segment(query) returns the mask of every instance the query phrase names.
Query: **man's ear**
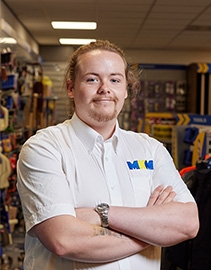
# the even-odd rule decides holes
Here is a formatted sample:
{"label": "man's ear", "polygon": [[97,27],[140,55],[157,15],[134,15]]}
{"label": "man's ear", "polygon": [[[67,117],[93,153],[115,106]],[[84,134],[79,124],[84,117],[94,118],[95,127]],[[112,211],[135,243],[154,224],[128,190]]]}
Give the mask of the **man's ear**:
{"label": "man's ear", "polygon": [[67,93],[70,98],[73,98],[74,96],[74,92],[73,94],[74,91],[73,84],[71,80],[69,79],[67,79],[66,84]]}
{"label": "man's ear", "polygon": [[128,89],[126,89],[125,94],[125,100],[128,96]]}

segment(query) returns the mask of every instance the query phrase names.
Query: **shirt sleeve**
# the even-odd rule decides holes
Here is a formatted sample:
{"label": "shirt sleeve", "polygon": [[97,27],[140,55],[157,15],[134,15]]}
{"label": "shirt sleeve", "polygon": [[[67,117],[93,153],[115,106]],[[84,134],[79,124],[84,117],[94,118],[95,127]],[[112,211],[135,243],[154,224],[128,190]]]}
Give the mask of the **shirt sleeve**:
{"label": "shirt sleeve", "polygon": [[70,215],[75,216],[74,205],[70,184],[67,180],[62,168],[62,158],[59,146],[56,142],[55,138],[49,134],[38,133],[37,135],[33,136],[26,142],[22,148],[17,165],[17,185],[20,196],[25,219],[26,231],[28,231],[35,225],[49,218],[60,215]]}
{"label": "shirt sleeve", "polygon": [[161,143],[154,141],[152,147],[157,150],[155,150],[155,166],[153,176],[153,182],[155,185],[155,187],[161,184],[165,187],[169,185],[171,185],[176,193],[175,201],[182,202],[193,202],[195,201],[189,190],[184,182],[175,166],[175,165],[171,156],[167,149]]}

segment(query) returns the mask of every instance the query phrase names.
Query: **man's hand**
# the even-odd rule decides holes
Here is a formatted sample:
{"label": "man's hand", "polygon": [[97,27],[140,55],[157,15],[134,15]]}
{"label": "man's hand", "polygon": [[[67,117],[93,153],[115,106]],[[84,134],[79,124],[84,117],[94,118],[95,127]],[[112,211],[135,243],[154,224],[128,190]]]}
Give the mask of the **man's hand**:
{"label": "man's hand", "polygon": [[171,186],[168,186],[165,188],[164,189],[162,185],[160,185],[153,191],[149,199],[147,206],[158,205],[171,202],[172,201],[173,201],[176,195],[176,194],[173,190]]}

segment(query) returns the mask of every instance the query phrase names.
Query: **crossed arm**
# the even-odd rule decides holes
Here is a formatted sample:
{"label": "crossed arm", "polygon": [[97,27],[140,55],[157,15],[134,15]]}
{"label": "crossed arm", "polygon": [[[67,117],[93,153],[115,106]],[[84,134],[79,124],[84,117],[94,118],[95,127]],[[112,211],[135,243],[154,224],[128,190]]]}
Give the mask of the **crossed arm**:
{"label": "crossed arm", "polygon": [[197,206],[193,203],[182,203],[174,202],[175,194],[170,187],[164,188],[160,186],[154,190],[148,202],[147,207],[139,208],[132,208],[111,206],[109,212],[109,229],[102,228],[100,225],[100,219],[97,213],[91,208],[86,208],[76,209],[76,217],[65,215],[51,218],[33,227],[31,231],[50,251],[59,256],[69,259],[79,261],[99,263],[112,261],[127,257],[140,251],[151,245],[167,246],[196,236],[199,224],[198,221]]}

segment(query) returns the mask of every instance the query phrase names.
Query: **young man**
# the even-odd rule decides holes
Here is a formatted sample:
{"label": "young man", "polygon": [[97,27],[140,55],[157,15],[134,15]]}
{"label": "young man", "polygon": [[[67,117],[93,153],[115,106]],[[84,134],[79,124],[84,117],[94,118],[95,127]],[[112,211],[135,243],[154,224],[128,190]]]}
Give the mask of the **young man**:
{"label": "young man", "polygon": [[154,270],[160,269],[160,247],[172,245],[196,236],[199,227],[197,209],[196,205],[190,193],[178,173],[169,154],[162,144],[146,135],[123,130],[119,128],[117,118],[128,95],[128,86],[132,88],[136,83],[123,53],[119,48],[107,41],[98,41],[88,45],[82,46],[72,55],[67,72],[67,89],[68,95],[74,102],[75,112],[72,118],[60,124],[39,131],[25,143],[20,154],[18,164],[18,188],[22,203],[26,226],[26,238],[25,245],[26,251],[24,267],[28,270],[33,269],[66,270],[74,269],[137,270],[135,269]]}

